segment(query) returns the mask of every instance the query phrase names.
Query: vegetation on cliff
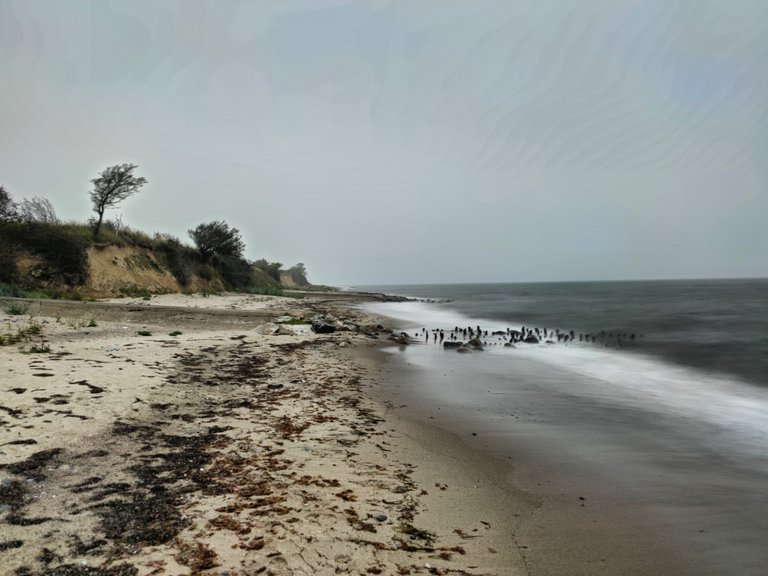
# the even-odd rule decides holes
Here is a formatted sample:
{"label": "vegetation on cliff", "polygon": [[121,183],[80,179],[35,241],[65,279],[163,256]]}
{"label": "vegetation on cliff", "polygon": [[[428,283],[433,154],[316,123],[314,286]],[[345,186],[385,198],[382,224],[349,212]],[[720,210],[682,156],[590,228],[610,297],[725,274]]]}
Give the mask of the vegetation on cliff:
{"label": "vegetation on cliff", "polygon": [[[190,245],[169,234],[159,233],[150,235],[113,221],[103,219],[103,210],[97,210],[96,196],[104,200],[108,188],[114,191],[115,187],[103,186],[94,180],[95,187],[101,189],[101,194],[90,193],[100,220],[86,223],[60,222],[50,202],[42,197],[16,202],[8,191],[0,186],[0,295],[22,295],[24,291],[37,290],[53,296],[71,297],[84,293],[166,292],[176,290],[227,290],[259,293],[280,294],[283,286],[280,279],[289,273],[291,288],[310,287],[303,264],[299,264],[288,270],[282,270],[282,264],[261,259],[253,262],[244,257],[245,245],[238,230],[221,221],[202,223],[189,232],[194,245]],[[110,285],[110,275],[101,273],[98,280],[94,271],[95,261],[104,262],[104,255],[110,255],[107,263],[116,267]],[[125,199],[127,195],[118,193],[110,198]],[[108,197],[102,204],[104,209],[110,205]],[[140,270],[146,274],[130,274]]]}

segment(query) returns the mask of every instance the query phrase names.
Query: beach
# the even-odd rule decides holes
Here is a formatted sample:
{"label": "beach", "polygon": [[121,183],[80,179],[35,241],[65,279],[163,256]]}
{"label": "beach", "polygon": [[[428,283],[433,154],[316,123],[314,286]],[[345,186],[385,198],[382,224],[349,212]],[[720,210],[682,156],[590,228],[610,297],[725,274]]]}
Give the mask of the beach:
{"label": "beach", "polygon": [[[31,300],[22,314],[1,313],[2,334],[19,336],[19,342],[0,347],[2,398],[0,405],[0,574],[132,574],[526,574],[524,555],[511,542],[516,515],[523,515],[533,504],[494,481],[493,466],[478,466],[451,438],[396,416],[397,405],[381,399],[381,381],[399,379],[377,351],[389,336],[384,319],[347,307],[335,298],[309,296],[303,299],[241,295],[174,295],[86,303]],[[301,319],[323,316],[338,329],[331,334],[315,333]]]}

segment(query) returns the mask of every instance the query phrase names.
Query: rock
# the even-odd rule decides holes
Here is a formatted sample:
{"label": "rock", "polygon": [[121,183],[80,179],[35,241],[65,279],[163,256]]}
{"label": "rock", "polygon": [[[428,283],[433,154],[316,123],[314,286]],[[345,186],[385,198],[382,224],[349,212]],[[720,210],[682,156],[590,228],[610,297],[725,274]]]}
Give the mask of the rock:
{"label": "rock", "polygon": [[336,327],[332,324],[325,320],[321,319],[320,320],[316,320],[311,323],[311,328],[313,332],[321,334],[332,333],[336,331]]}
{"label": "rock", "polygon": [[374,515],[374,519],[380,522],[383,522],[387,520],[387,516],[383,514],[379,514],[375,516]]}
{"label": "rock", "polygon": [[262,335],[295,335],[295,332],[286,326],[275,324],[269,323],[259,325],[255,328],[255,332]]}
{"label": "rock", "polygon": [[539,339],[535,336],[531,335],[529,336],[523,340],[523,342],[531,344],[539,343]]}
{"label": "rock", "polygon": [[398,335],[393,333],[390,337],[390,339],[400,344],[405,345],[410,344],[411,340],[407,333],[402,332]]}
{"label": "rock", "polygon": [[473,338],[466,343],[466,346],[476,349],[481,350],[483,349],[483,345],[479,338]]}
{"label": "rock", "polygon": [[271,335],[275,334],[279,326],[271,323],[267,323],[265,324],[261,324],[256,327],[254,331],[259,334],[264,335]]}
{"label": "rock", "polygon": [[457,348],[461,347],[464,343],[459,341],[445,341],[443,345],[445,349],[446,348]]}
{"label": "rock", "polygon": [[473,350],[465,346],[462,346],[458,348],[455,350],[459,353],[471,353],[472,351]]}
{"label": "rock", "polygon": [[508,342],[504,344],[504,347],[511,348],[516,348],[516,346],[510,342]]}

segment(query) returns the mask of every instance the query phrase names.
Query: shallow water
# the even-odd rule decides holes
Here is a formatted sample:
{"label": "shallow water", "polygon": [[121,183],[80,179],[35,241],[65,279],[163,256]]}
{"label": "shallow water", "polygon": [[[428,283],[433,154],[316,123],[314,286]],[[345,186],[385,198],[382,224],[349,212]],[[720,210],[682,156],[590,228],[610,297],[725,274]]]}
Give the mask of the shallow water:
{"label": "shallow water", "polygon": [[[599,516],[608,529],[622,524],[642,542],[641,532],[656,532],[693,564],[717,574],[764,574],[768,561],[768,401],[768,389],[748,375],[760,372],[752,365],[743,370],[703,369],[686,360],[703,354],[702,350],[659,354],[649,340],[656,342],[656,330],[645,330],[644,342],[633,348],[607,347],[578,342],[504,347],[490,336],[484,352],[460,355],[431,342],[424,344],[416,326],[447,329],[480,324],[484,331],[520,327],[507,317],[492,317],[491,301],[510,303],[493,292],[482,299],[487,315],[474,317],[459,297],[444,305],[420,302],[371,304],[367,309],[402,320],[403,329],[419,336],[419,344],[388,349],[395,361],[412,366],[405,396],[428,409],[439,426],[476,434],[477,447],[499,457],[524,455],[533,464],[511,474],[510,482],[540,486],[548,477],[553,483],[540,489],[552,500],[564,494],[617,503],[633,517],[622,520],[624,511],[605,509]],[[708,321],[688,318],[684,349],[706,341],[706,334],[696,334],[696,325],[711,333]],[[558,537],[556,509],[549,518],[543,506],[540,525],[551,524],[537,538]],[[448,299],[451,290],[400,290],[396,293]],[[595,318],[576,326],[576,330],[597,330],[608,322]],[[550,318],[552,303],[544,316],[549,329],[573,325]],[[723,313],[704,309],[696,313],[703,318],[716,318]],[[590,305],[594,316],[600,316],[597,300]],[[613,330],[630,331],[616,319]],[[520,322],[533,326],[529,301],[528,317]],[[756,318],[749,326],[760,326],[764,318]],[[547,573],[543,552],[541,573]],[[716,365],[728,367],[724,357]],[[615,555],[628,553],[616,547]]]}

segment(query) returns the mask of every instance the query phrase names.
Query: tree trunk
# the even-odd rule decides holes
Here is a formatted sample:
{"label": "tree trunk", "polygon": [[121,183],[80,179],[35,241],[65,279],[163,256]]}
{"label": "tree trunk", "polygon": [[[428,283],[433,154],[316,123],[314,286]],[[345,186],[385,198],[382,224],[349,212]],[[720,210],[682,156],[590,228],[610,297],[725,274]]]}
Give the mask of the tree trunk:
{"label": "tree trunk", "polygon": [[102,223],[104,211],[103,210],[98,212],[99,215],[98,220],[94,228],[94,240],[97,240],[100,230]]}

